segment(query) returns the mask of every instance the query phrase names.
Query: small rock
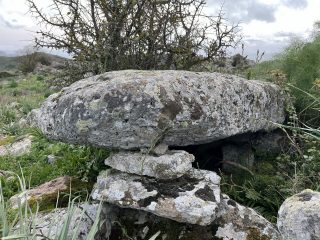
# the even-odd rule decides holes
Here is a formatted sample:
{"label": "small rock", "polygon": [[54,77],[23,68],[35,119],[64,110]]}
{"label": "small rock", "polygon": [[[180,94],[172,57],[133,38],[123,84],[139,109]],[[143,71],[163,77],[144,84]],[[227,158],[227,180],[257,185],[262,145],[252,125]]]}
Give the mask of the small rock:
{"label": "small rock", "polygon": [[0,156],[10,155],[15,156],[21,156],[30,152],[32,143],[32,136],[28,136],[11,144],[0,146]]}
{"label": "small rock", "polygon": [[20,127],[26,127],[28,124],[27,120],[25,118],[21,118],[18,123]]}
{"label": "small rock", "polygon": [[123,172],[154,177],[160,179],[169,179],[176,178],[180,177],[185,174],[192,169],[192,163],[195,159],[194,156],[184,151],[171,151],[166,154],[159,156],[153,156],[145,154],[139,153],[121,152],[113,155],[109,157],[105,160],[105,164],[113,168]]}
{"label": "small rock", "polygon": [[17,108],[21,105],[17,102],[11,102],[9,105],[10,108]]}
{"label": "small rock", "polygon": [[279,130],[278,131],[274,131],[267,133],[263,133],[257,134],[257,135],[252,141],[252,146],[257,153],[262,154],[268,154],[277,155],[282,152],[280,151],[288,150],[288,146],[291,146],[288,138],[283,131]]}
{"label": "small rock", "polygon": [[[65,222],[68,221],[68,208],[59,208],[49,212],[41,212],[37,214],[36,218],[32,220],[32,225],[30,222],[30,226],[34,226],[35,233],[38,235],[37,240],[44,239],[58,239],[59,235],[63,229]],[[79,206],[74,206],[74,210],[71,216],[67,236],[68,237],[63,239],[77,239],[82,240],[86,239],[91,229],[96,218],[97,212],[99,207],[98,204],[91,205],[87,204],[83,204]],[[96,237],[98,236],[101,238],[94,238],[97,239],[108,239],[108,234],[111,231],[107,229],[107,222],[105,222],[101,225],[98,225],[99,228]],[[73,238],[73,234],[77,231],[77,235]],[[101,222],[103,217],[101,213],[100,218]],[[19,225],[15,227],[19,230]]]}
{"label": "small rock", "polygon": [[162,143],[158,145],[152,150],[152,153],[157,154],[155,155],[160,156],[166,154],[166,153],[168,150],[168,145],[167,145],[163,143]]}
{"label": "small rock", "polygon": [[91,195],[93,199],[103,201],[123,207],[147,211],[159,216],[171,219],[180,222],[202,225],[209,225],[215,220],[220,202],[220,178],[216,173],[208,171],[195,169],[189,172],[189,174],[177,179],[171,180],[162,180],[124,173],[111,169],[101,172],[98,177],[97,182]]}
{"label": "small rock", "polygon": [[48,155],[47,158],[47,162],[50,164],[54,164],[55,163],[57,159],[55,155]]}
{"label": "small rock", "polygon": [[228,197],[227,195],[223,194],[219,213],[217,218],[212,225],[216,225],[218,228],[215,236],[220,239],[225,239],[246,240],[250,239],[255,240],[276,240],[280,239],[280,235],[278,231],[275,226],[252,209],[241,205],[236,202]]}
{"label": "small rock", "polygon": [[64,176],[45,183],[35,188],[26,191],[16,195],[12,196],[9,201],[12,208],[16,209],[19,205],[19,203],[23,205],[27,200],[30,205],[31,205],[35,202],[39,203],[39,206],[43,204],[48,205],[57,201],[57,197],[63,193],[69,193],[72,178],[68,176]]}
{"label": "small rock", "polygon": [[277,224],[278,228],[284,239],[297,240],[320,240],[320,192],[316,192],[308,189],[285,200],[281,206],[278,213],[278,219]]}

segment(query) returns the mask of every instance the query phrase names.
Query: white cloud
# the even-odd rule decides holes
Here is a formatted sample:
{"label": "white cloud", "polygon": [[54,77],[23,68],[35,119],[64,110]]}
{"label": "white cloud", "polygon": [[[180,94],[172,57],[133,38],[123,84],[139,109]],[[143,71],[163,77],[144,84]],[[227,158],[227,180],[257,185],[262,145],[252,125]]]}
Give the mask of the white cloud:
{"label": "white cloud", "polygon": [[[311,35],[314,21],[320,20],[319,10],[320,8],[320,0],[242,0],[238,1],[226,0],[225,9],[227,13],[231,10],[232,14],[227,14],[232,21],[234,16],[242,16],[241,22],[247,54],[252,58],[258,48],[261,51],[266,51],[266,58],[269,58],[280,51],[291,42],[291,37],[300,37],[305,38]],[[216,9],[212,1],[210,12],[213,13]],[[268,11],[262,15],[261,11]],[[251,8],[257,6],[261,6],[254,9]],[[280,33],[286,33],[286,35],[282,34],[282,37]]]}
{"label": "white cloud", "polygon": [[18,27],[22,26],[27,27],[33,27],[35,24],[32,20],[28,14],[28,10],[27,6],[24,1],[18,0],[1,0],[0,3],[0,15],[7,23],[13,27]]}

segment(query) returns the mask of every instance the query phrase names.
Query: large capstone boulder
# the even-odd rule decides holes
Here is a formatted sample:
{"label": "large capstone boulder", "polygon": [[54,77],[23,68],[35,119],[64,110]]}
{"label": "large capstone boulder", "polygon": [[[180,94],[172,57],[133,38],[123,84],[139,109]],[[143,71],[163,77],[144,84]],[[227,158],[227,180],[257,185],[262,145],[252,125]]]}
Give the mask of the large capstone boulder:
{"label": "large capstone boulder", "polygon": [[206,143],[243,133],[275,129],[275,123],[282,123],[285,118],[285,95],[279,87],[273,84],[256,81],[251,81],[235,76],[216,73],[201,73],[182,71],[146,71],[128,70],[107,73],[82,80],[77,82],[48,98],[39,110],[34,111],[32,115],[37,126],[50,138],[69,142],[124,149],[150,148],[160,140],[170,146],[182,146]]}
{"label": "large capstone boulder", "polygon": [[128,152],[121,152],[113,155],[109,157],[105,160],[105,164],[117,170],[128,173],[153,177],[160,179],[172,179],[180,177],[184,175],[189,172],[192,168],[192,163],[195,159],[193,155],[181,150],[180,151],[176,150],[177,151],[168,151],[168,153],[160,156],[155,156],[143,153],[138,152],[134,153]]}
{"label": "large capstone boulder", "polygon": [[126,173],[111,169],[101,172],[91,195],[94,200],[102,201],[123,207],[146,211],[156,215],[174,220],[180,222],[202,225],[209,225],[214,221],[217,215],[218,208],[220,201],[220,178],[216,173],[208,171],[194,169],[187,174],[177,179],[169,180],[150,178]]}
{"label": "large capstone boulder", "polygon": [[305,190],[300,193],[293,196],[285,200],[285,201],[281,206],[278,213],[278,220],[277,222],[278,228],[282,235],[283,239],[298,240],[320,240],[320,193],[309,190]]}

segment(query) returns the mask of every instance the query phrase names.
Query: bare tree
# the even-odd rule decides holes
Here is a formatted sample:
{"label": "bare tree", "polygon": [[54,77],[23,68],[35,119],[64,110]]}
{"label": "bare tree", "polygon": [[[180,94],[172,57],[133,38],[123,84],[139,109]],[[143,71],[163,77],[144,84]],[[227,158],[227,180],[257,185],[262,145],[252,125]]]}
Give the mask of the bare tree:
{"label": "bare tree", "polygon": [[67,50],[80,65],[84,72],[91,71],[95,74],[112,70],[118,70],[131,68],[136,69],[188,69],[203,62],[215,60],[219,56],[225,55],[227,48],[234,47],[240,39],[238,24],[228,24],[221,10],[216,17],[205,15],[203,10],[206,4],[205,0],[50,0],[50,6],[51,10],[47,13],[40,8],[34,0],[27,0],[30,11],[39,21],[43,26],[39,32],[36,41],[36,46]]}

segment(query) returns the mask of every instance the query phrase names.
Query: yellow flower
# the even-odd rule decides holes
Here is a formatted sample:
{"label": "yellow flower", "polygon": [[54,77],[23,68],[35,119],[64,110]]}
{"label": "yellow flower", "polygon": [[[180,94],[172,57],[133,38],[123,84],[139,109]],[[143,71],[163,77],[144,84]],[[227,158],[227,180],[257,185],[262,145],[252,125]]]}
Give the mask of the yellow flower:
{"label": "yellow flower", "polygon": [[320,89],[320,79],[319,78],[314,81],[314,86],[318,89]]}

